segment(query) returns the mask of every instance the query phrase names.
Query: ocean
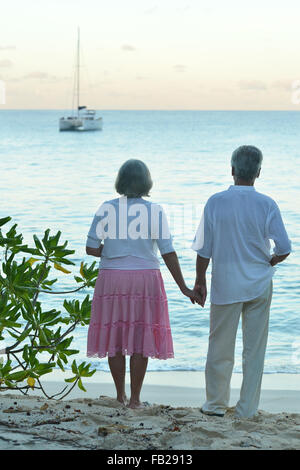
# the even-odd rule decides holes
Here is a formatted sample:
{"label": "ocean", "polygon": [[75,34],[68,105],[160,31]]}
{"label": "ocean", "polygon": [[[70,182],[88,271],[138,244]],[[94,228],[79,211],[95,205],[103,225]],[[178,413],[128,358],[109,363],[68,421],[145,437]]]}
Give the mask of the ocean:
{"label": "ocean", "polygon": [[[1,172],[0,195],[0,217],[11,216],[24,236],[24,242],[33,245],[32,234],[41,236],[48,227],[52,233],[62,230],[62,240],[69,240],[68,248],[77,250],[71,258],[76,264],[71,270],[74,275],[78,274],[81,260],[92,264],[94,259],[85,254],[86,237],[94,214],[102,202],[117,196],[114,189],[115,178],[120,165],[129,158],[139,158],[149,166],[154,183],[150,199],[163,205],[168,215],[174,243],[187,284],[193,287],[195,272],[195,254],[190,248],[206,200],[213,194],[228,188],[232,183],[230,160],[232,152],[238,145],[249,144],[257,146],[263,151],[264,157],[261,175],[255,184],[256,189],[275,199],[280,208],[285,225],[293,246],[293,252],[287,260],[278,267],[274,277],[274,291],[271,311],[269,336],[264,372],[300,374],[300,307],[299,302],[300,284],[299,280],[300,264],[300,112],[246,111],[101,111],[104,123],[103,131],[91,133],[58,133],[58,121],[65,111],[1,111],[0,113],[0,164]],[[209,300],[204,309],[193,304],[182,295],[162,262],[161,267],[168,298],[175,353],[175,358],[164,361],[150,359],[148,370],[156,371],[177,370],[204,370],[208,343],[209,323]],[[85,358],[87,327],[80,326],[74,333],[73,347],[81,350],[76,359],[91,362],[96,369],[108,371],[107,359]],[[67,275],[55,271],[52,277],[59,277],[54,289],[67,290],[76,285],[71,273]],[[45,310],[54,307],[62,311],[64,296],[40,296]],[[240,326],[238,331],[234,372],[242,372],[242,335]],[[67,297],[83,299],[87,293],[94,294],[91,289]],[[0,349],[8,344],[0,343]]]}

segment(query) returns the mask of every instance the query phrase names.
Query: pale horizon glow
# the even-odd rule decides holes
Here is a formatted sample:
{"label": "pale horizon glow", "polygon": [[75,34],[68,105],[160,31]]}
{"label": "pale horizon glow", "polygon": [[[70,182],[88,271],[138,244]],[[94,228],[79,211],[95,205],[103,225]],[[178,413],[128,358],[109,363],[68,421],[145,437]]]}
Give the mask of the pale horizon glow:
{"label": "pale horizon glow", "polygon": [[0,110],[5,109],[70,109],[72,102],[73,80],[78,25],[80,26],[82,59],[81,78],[82,83],[81,104],[98,109],[139,110],[299,110],[300,104],[292,98],[296,83],[300,83],[300,33],[299,29],[300,5],[297,0],[254,0],[250,2],[235,0],[133,0],[111,0],[107,2],[99,0],[50,0],[15,0],[1,6],[0,54],[0,79],[5,85],[6,96],[5,104],[0,102]]}

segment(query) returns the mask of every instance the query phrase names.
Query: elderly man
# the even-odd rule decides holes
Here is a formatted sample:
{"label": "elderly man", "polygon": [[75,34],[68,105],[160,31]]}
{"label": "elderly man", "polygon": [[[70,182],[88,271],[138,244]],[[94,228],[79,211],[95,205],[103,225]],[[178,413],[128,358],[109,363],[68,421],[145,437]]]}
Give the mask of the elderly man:
{"label": "elderly man", "polygon": [[[243,380],[239,400],[235,409],[235,416],[242,418],[254,417],[258,408],[268,332],[269,313],[272,295],[272,280],[275,265],[283,261],[290,254],[291,246],[277,204],[269,197],[256,191],[254,187],[255,179],[259,177],[263,155],[260,150],[252,146],[242,146],[233,152],[231,162],[234,185],[225,190],[210,197],[205,206],[202,219],[192,246],[197,253],[196,278],[194,289],[201,295],[203,307],[206,299],[206,270],[212,257],[210,325],[209,345],[205,372],[206,382],[206,401],[201,410],[205,414],[223,416],[229,403],[230,383],[234,362],[235,341],[239,320],[242,313],[243,345]],[[270,254],[270,240],[275,241],[274,255]]]}

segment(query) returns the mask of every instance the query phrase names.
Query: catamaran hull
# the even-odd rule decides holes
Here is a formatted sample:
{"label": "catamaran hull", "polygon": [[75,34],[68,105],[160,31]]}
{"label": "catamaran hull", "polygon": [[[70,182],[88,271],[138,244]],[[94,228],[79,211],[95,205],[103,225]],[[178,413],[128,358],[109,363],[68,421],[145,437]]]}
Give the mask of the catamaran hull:
{"label": "catamaran hull", "polygon": [[84,118],[79,120],[77,119],[72,120],[64,119],[60,119],[59,124],[59,130],[62,131],[91,131],[102,130],[102,118],[92,119],[84,119]]}

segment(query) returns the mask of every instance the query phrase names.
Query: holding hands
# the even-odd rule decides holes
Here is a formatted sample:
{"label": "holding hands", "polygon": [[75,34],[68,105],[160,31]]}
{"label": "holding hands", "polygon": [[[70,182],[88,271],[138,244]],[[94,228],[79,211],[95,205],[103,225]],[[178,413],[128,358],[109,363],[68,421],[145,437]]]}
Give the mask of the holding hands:
{"label": "holding hands", "polygon": [[193,304],[196,303],[202,306],[202,307],[204,306],[201,295],[194,289],[194,290],[189,289],[186,285],[181,291],[183,294],[184,295],[190,298],[190,299]]}
{"label": "holding hands", "polygon": [[[190,290],[186,285],[181,271],[180,266],[176,252],[172,252],[162,255],[162,256],[166,265],[173,277],[176,283],[180,289],[183,294],[187,297],[189,297],[192,303],[197,303],[203,307],[206,299],[206,294],[204,299],[203,293],[203,289],[196,289]],[[206,292],[206,288],[205,291]]]}
{"label": "holding hands", "polygon": [[196,302],[198,303],[203,307],[204,307],[207,295],[207,291],[206,282],[205,280],[202,282],[201,283],[196,281],[194,287],[193,291],[196,296],[200,299],[200,302]]}

